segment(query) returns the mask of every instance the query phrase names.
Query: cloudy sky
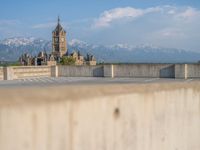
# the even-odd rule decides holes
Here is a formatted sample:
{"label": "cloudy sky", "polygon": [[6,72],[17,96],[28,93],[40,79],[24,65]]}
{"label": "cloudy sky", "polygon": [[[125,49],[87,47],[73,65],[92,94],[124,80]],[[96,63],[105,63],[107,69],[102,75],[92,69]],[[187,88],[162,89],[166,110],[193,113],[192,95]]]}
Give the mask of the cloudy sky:
{"label": "cloudy sky", "polygon": [[117,44],[122,44],[139,45],[144,44],[165,47],[176,48],[180,48],[195,51],[200,51],[200,0],[164,0],[164,2],[160,0],[83,0],[14,0],[0,0],[0,39],[12,37],[31,37],[29,36],[44,38],[50,40],[51,38],[51,31],[55,28],[58,14],[60,16],[62,24],[68,33],[67,37],[69,40],[74,39],[79,39],[94,44],[104,44],[108,45]]}

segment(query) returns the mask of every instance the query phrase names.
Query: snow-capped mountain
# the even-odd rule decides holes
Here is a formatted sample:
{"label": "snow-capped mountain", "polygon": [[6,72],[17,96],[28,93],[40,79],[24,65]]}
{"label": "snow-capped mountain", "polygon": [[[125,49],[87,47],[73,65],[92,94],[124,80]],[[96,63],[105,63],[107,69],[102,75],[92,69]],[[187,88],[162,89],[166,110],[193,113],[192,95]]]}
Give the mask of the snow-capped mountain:
{"label": "snow-capped mountain", "polygon": [[94,55],[100,63],[101,62],[105,62],[126,63],[184,63],[182,62],[194,63],[198,62],[200,59],[200,52],[193,52],[180,49],[172,48],[164,48],[149,44],[144,44],[135,46],[127,45],[129,44],[125,44],[107,45],[109,46],[101,45],[94,45],[86,43],[86,42],[79,41],[77,42],[69,43],[69,45],[70,49],[74,49],[79,50],[85,55],[86,53],[90,53]]}
{"label": "snow-capped mountain", "polygon": [[[97,58],[98,62],[99,62],[133,63],[173,63],[192,62],[196,62],[200,60],[200,53],[177,49],[171,48],[164,48],[155,46],[150,44],[146,45],[132,46],[127,44],[123,44],[109,45],[108,46],[102,45],[98,45],[90,44],[80,40],[74,39],[68,42],[68,49],[70,53],[75,50],[81,52],[81,54],[86,55],[86,53],[92,54]],[[0,41],[0,61],[12,61],[17,60],[21,54],[26,52],[32,55],[37,55],[39,51],[44,51],[51,52],[51,41],[46,40],[42,39],[38,39],[33,37],[26,38],[22,37],[14,37],[16,38],[11,38]]]}
{"label": "snow-capped mountain", "polygon": [[68,42],[68,46],[69,45],[72,47],[76,47],[76,46],[84,48],[84,47],[88,47],[90,45],[88,43],[77,39],[72,39],[72,40]]}
{"label": "snow-capped mountain", "polygon": [[13,37],[15,38],[11,38],[5,39],[1,41],[0,42],[1,45],[10,46],[16,47],[25,46],[33,45],[34,46],[39,46],[44,47],[47,41],[46,41],[42,39],[37,39],[33,37],[23,38],[25,37]]}
{"label": "snow-capped mountain", "polygon": [[24,46],[29,44],[33,44],[34,38],[24,38],[18,37],[20,38],[9,38],[2,41],[1,40],[1,44],[3,44],[9,46],[19,46],[23,45]]}
{"label": "snow-capped mountain", "polygon": [[0,60],[3,61],[11,61],[18,60],[18,58],[22,55],[20,54],[26,53],[26,52],[31,54],[32,55],[37,55],[39,51],[46,50],[46,51],[50,51],[51,43],[52,42],[41,39],[38,39],[31,37],[26,38],[22,37],[13,37],[15,38],[10,38],[0,41]]}

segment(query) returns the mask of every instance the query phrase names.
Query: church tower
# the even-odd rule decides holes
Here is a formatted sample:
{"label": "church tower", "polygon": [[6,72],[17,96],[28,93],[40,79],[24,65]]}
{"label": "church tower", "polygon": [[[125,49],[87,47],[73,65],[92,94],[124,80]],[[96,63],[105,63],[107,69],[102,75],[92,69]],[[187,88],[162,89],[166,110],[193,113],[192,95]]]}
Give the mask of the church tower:
{"label": "church tower", "polygon": [[58,21],[57,25],[55,29],[52,33],[52,53],[56,59],[57,60],[58,60],[64,55],[67,53],[67,47],[66,32],[63,28],[60,23],[60,19],[58,16]]}

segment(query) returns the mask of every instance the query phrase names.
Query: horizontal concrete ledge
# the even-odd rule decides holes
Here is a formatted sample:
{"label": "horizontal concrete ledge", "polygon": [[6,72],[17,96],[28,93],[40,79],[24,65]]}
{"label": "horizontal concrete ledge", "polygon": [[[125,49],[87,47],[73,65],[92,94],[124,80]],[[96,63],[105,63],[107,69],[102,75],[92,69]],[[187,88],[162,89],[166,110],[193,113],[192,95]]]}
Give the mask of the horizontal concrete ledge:
{"label": "horizontal concrete ledge", "polygon": [[9,88],[1,88],[0,93],[1,96],[0,101],[0,106],[4,104],[11,104],[34,103],[48,102],[68,100],[79,100],[77,99],[83,100],[107,96],[113,96],[131,94],[135,93],[149,95],[147,94],[158,93],[164,91],[164,92],[168,91],[181,90],[191,89],[198,92],[199,94],[200,88],[200,81],[196,81],[186,82],[176,81],[178,82],[172,82],[168,83],[166,82],[162,83],[130,84],[117,84],[95,85],[65,85],[45,87],[40,88],[38,87],[14,87],[7,89]]}
{"label": "horizontal concrete ledge", "polygon": [[200,116],[200,82],[196,82],[158,83],[151,84],[116,85],[64,86],[29,88],[18,88],[0,89],[0,150],[106,150],[196,150],[200,150]]}
{"label": "horizontal concrete ledge", "polygon": [[0,67],[0,80],[4,79],[5,80],[10,80],[17,79],[25,77],[45,76],[58,77],[99,77],[120,78],[118,77],[124,78],[122,77],[129,78],[138,78],[136,77],[145,78],[174,78],[181,79],[196,78],[200,78],[200,64],[116,64],[114,65],[108,65],[86,66],[60,66],[62,65],[56,66],[30,66],[24,67],[26,66],[10,67]]}

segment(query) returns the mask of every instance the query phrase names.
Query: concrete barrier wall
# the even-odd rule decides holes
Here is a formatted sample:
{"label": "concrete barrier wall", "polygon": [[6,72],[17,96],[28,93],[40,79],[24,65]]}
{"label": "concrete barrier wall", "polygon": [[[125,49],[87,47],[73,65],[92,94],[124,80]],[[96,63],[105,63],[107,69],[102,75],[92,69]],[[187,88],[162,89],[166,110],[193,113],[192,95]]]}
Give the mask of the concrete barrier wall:
{"label": "concrete barrier wall", "polygon": [[176,64],[175,67],[175,78],[180,79],[187,79],[187,71],[188,67],[187,64]]}
{"label": "concrete barrier wall", "polygon": [[4,80],[4,72],[3,67],[0,67],[0,80]]}
{"label": "concrete barrier wall", "polygon": [[104,76],[104,72],[103,67],[102,65],[98,65],[96,66],[58,66],[58,76],[73,77],[102,77]]}
{"label": "concrete barrier wall", "polygon": [[45,89],[19,89],[15,91],[13,89],[5,90],[0,90],[1,99],[0,102],[0,149],[3,150],[199,150],[200,148],[200,91],[200,85],[198,81],[197,83],[182,84],[166,84],[126,86],[122,85],[110,86],[110,85],[95,87],[96,86],[85,87],[81,86],[59,87],[53,87]]}
{"label": "concrete barrier wall", "polygon": [[103,67],[104,71],[104,77],[109,77],[114,78],[114,65],[104,65],[104,69]]}
{"label": "concrete barrier wall", "polygon": [[187,77],[190,78],[200,78],[200,64],[188,64],[187,67]]}
{"label": "concrete barrier wall", "polygon": [[21,67],[12,67],[13,73],[13,79],[16,79],[30,77],[35,77],[39,76],[37,77],[45,76],[50,77],[51,75],[51,67],[47,66],[32,66],[28,67],[30,66],[23,67],[19,66]]}
{"label": "concrete barrier wall", "polygon": [[26,66],[12,67],[8,67],[0,68],[0,79],[1,81],[4,77],[4,80],[9,80],[21,78],[32,77],[42,77],[40,76],[56,77],[60,76],[67,77],[119,77],[142,78],[179,78],[183,79],[192,78],[200,78],[200,64],[131,64],[129,65],[125,64],[121,64],[119,65],[108,65],[86,66],[32,66],[28,67]]}
{"label": "concrete barrier wall", "polygon": [[125,65],[121,64],[123,65],[113,65],[113,72],[112,70],[114,78],[115,77],[136,77],[140,78],[144,77],[157,78],[174,78],[175,76],[175,65],[171,64],[135,64]]}

